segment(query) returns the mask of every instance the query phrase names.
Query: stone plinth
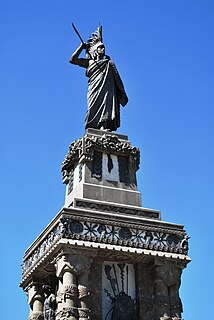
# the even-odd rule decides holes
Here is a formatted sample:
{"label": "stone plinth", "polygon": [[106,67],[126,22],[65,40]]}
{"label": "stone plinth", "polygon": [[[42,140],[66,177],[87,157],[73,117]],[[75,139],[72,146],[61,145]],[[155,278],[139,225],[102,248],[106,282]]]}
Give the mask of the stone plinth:
{"label": "stone plinth", "polygon": [[127,136],[100,130],[92,129],[88,129],[83,137],[71,144],[62,166],[63,181],[66,185],[66,193],[65,206],[71,206],[75,198],[89,199],[130,205],[135,206],[141,206],[141,193],[137,190],[136,173],[139,167],[139,149],[132,146],[128,140]]}

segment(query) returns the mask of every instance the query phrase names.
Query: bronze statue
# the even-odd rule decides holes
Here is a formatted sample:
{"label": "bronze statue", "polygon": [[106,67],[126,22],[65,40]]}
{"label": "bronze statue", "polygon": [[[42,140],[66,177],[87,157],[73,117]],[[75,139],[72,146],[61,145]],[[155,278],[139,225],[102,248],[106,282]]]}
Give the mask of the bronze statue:
{"label": "bronze statue", "polygon": [[50,286],[48,285],[43,285],[42,288],[45,296],[44,307],[44,320],[55,320],[55,311],[57,307],[56,301],[56,297],[55,296],[52,292],[52,290]]}
{"label": "bronze statue", "polygon": [[[92,34],[87,42],[85,44],[73,24],[74,28],[82,42],[81,44],[71,57],[69,61],[70,63],[78,65],[86,69],[86,76],[89,78],[88,83],[88,92],[87,96],[88,104],[88,108],[85,121],[85,128],[94,128],[103,130],[116,131],[119,126],[120,128],[120,105],[124,106],[127,104],[128,100],[121,78],[114,63],[109,56],[105,55],[105,48],[102,37],[102,28],[100,25],[96,32]],[[78,58],[83,50],[86,50],[86,58]]]}

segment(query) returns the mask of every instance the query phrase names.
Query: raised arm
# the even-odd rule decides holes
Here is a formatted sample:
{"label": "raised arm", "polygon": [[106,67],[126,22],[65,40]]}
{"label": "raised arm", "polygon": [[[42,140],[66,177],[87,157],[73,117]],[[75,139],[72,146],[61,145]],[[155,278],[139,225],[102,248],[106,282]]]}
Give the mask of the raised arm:
{"label": "raised arm", "polygon": [[70,59],[69,62],[73,64],[78,65],[81,67],[87,68],[89,64],[89,59],[83,58],[79,58],[79,56],[84,49],[87,49],[87,45],[85,43],[81,43],[81,44],[73,54]]}

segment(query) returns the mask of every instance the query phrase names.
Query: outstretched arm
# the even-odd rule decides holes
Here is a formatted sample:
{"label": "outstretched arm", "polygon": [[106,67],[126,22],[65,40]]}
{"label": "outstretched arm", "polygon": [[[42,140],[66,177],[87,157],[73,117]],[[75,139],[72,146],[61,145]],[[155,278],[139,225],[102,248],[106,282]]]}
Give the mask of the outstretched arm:
{"label": "outstretched arm", "polygon": [[83,50],[87,48],[87,45],[85,43],[81,43],[81,44],[73,54],[70,59],[69,62],[73,64],[78,65],[81,67],[87,68],[89,64],[89,60],[85,58],[79,58],[79,56]]}

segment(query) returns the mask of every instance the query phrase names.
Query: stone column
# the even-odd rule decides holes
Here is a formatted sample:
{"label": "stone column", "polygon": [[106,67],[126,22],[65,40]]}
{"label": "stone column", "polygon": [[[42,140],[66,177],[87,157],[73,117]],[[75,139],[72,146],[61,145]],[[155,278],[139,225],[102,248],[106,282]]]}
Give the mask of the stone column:
{"label": "stone column", "polygon": [[77,320],[75,319],[84,320],[89,319],[89,311],[90,313],[89,304],[88,281],[88,272],[92,262],[94,253],[91,250],[75,249],[67,247],[68,248],[63,249],[56,259],[56,274],[59,279],[59,289],[57,294],[57,298],[58,306],[56,314],[56,320],[61,320],[65,318],[68,320]]}
{"label": "stone column", "polygon": [[43,312],[43,307],[44,297],[41,289],[41,285],[40,284],[36,282],[32,282],[28,287],[27,289],[28,297],[28,301],[30,308],[30,312],[28,320],[42,320],[44,319]]}
{"label": "stone column", "polygon": [[77,302],[77,279],[74,268],[71,263],[71,256],[67,253],[63,251],[56,259],[56,274],[59,279],[59,287],[57,295],[57,301],[58,305],[56,313],[56,320],[58,320],[66,318],[66,320],[74,320],[78,319]]}

